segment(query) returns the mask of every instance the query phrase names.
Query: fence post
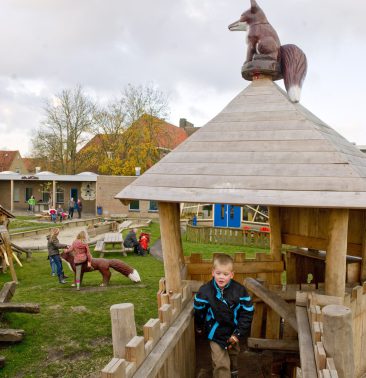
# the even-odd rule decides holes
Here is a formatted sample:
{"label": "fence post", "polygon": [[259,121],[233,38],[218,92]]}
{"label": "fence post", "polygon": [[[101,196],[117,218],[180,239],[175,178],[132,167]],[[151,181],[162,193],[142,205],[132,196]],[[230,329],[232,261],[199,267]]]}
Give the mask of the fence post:
{"label": "fence post", "polygon": [[323,317],[323,342],[326,354],[334,359],[335,366],[338,372],[339,378],[353,378],[355,373],[353,341],[352,320],[352,314],[350,308],[340,305],[327,305],[322,309]]}
{"label": "fence post", "polygon": [[110,311],[111,313],[112,331],[113,353],[114,357],[121,358],[125,358],[125,347],[128,342],[136,335],[136,330],[134,314],[134,308],[133,304],[129,303],[124,303],[120,304],[116,304],[111,306]]}

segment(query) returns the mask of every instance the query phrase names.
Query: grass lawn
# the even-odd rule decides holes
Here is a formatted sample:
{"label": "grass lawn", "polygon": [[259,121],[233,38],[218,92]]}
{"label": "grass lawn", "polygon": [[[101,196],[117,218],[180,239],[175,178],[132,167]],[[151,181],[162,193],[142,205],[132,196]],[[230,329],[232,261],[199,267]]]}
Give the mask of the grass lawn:
{"label": "grass lawn", "polygon": [[[112,273],[111,283],[108,288],[98,288],[102,278],[99,272],[91,272],[84,276],[84,290],[77,292],[70,286],[72,279],[68,279],[68,285],[59,284],[57,278],[50,275],[50,268],[46,253],[34,253],[31,262],[24,262],[24,268],[17,268],[19,284],[12,302],[32,302],[39,303],[41,308],[40,314],[26,314],[8,313],[0,322],[0,328],[24,329],[26,333],[24,340],[19,344],[0,349],[0,354],[6,356],[6,366],[0,373],[4,377],[85,377],[94,372],[99,372],[112,357],[110,306],[117,303],[130,302],[135,304],[135,317],[139,335],[142,333],[142,326],[152,317],[157,317],[156,294],[159,280],[163,275],[163,264],[149,256],[143,258],[131,256],[125,257],[124,261],[138,270],[143,280],[142,284],[135,284],[125,277],[116,272]],[[7,281],[11,278],[7,275],[0,275],[0,284]],[[65,274],[69,274],[68,269],[64,263]]]}
{"label": "grass lawn", "polygon": [[10,222],[9,226],[9,230],[10,234],[23,231],[30,231],[38,229],[45,228],[54,227],[54,223],[50,222],[42,222],[42,223],[34,221],[37,218],[30,216],[24,216],[20,217],[16,217],[15,219],[11,219]]}
{"label": "grass lawn", "polygon": [[[135,317],[138,334],[142,335],[142,327],[149,319],[158,317],[156,296],[159,279],[164,275],[163,264],[149,255],[145,257],[128,256],[123,258],[124,261],[138,270],[142,279],[141,284],[135,284],[125,277],[113,271],[109,288],[98,288],[102,278],[99,272],[86,273],[80,293],[71,288],[72,274],[64,263],[64,272],[70,276],[66,285],[59,284],[57,278],[50,275],[50,268],[46,252],[34,253],[31,262],[24,262],[24,268],[16,267],[19,284],[12,302],[30,302],[39,303],[41,308],[40,314],[22,314],[12,313],[6,314],[0,322],[0,328],[25,329],[26,335],[22,343],[0,348],[0,355],[6,356],[6,367],[0,371],[0,377],[25,378],[61,377],[66,378],[95,376],[109,361],[112,357],[110,306],[118,303],[129,302],[135,304]],[[224,245],[198,244],[185,241],[183,236],[183,247],[186,254],[202,252],[205,258],[209,258],[213,252],[224,252],[230,254],[237,252],[245,252],[249,255],[258,251],[267,252],[257,248],[241,247]],[[160,236],[159,223],[153,223],[145,230],[151,234],[151,246]],[[10,274],[0,274],[0,284],[10,280]],[[120,255],[110,254],[106,258],[121,258]]]}

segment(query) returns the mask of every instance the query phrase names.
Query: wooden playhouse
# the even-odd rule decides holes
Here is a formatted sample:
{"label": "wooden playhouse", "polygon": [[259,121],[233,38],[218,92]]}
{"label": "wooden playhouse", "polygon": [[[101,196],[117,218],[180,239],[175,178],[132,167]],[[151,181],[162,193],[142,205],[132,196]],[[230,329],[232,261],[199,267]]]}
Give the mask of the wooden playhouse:
{"label": "wooden playhouse", "polygon": [[[255,259],[248,259],[242,252],[235,255],[236,279],[246,283],[254,295],[255,311],[250,340],[253,347],[289,350],[299,349],[301,364],[292,374],[301,377],[361,377],[366,371],[366,298],[364,281],[366,277],[366,156],[339,134],[298,103],[291,103],[286,94],[268,76],[258,75],[249,86],[240,93],[214,118],[174,150],[117,195],[120,200],[153,200],[159,202],[160,223],[165,275],[161,281],[158,297],[159,319],[150,320],[144,328],[144,337],[136,336],[136,328],[121,330],[119,318],[127,319],[117,307],[112,311],[114,358],[103,371],[104,376],[137,377],[194,377],[194,360],[195,352],[191,292],[197,288],[196,280],[203,281],[210,278],[211,263],[198,255],[184,257],[181,243],[180,204],[184,202],[201,203],[257,204],[268,206],[271,231],[270,240],[270,254],[257,254]],[[287,270],[287,284],[281,283],[281,273]],[[310,284],[305,281],[310,272],[314,279]],[[334,337],[342,342],[332,344]],[[334,323],[342,326],[334,329]]]}

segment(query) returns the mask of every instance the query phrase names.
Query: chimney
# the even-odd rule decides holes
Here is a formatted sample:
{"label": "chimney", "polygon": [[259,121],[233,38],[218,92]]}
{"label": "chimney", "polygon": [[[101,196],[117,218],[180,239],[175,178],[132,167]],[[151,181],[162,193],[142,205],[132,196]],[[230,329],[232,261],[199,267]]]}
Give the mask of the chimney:
{"label": "chimney", "polygon": [[141,171],[141,167],[135,167],[135,174],[136,176],[140,176]]}

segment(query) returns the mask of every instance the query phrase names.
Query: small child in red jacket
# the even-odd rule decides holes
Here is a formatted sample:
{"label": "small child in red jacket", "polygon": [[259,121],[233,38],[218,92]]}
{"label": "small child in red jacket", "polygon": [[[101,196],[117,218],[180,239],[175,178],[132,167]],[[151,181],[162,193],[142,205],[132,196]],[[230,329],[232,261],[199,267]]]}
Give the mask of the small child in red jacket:
{"label": "small child in red jacket", "polygon": [[80,279],[82,268],[83,263],[87,262],[88,268],[91,268],[91,263],[92,257],[90,253],[89,247],[86,241],[87,237],[85,231],[80,231],[76,239],[68,249],[65,249],[65,252],[68,253],[73,252],[74,256],[74,261],[76,269],[75,276],[76,290],[80,290]]}

